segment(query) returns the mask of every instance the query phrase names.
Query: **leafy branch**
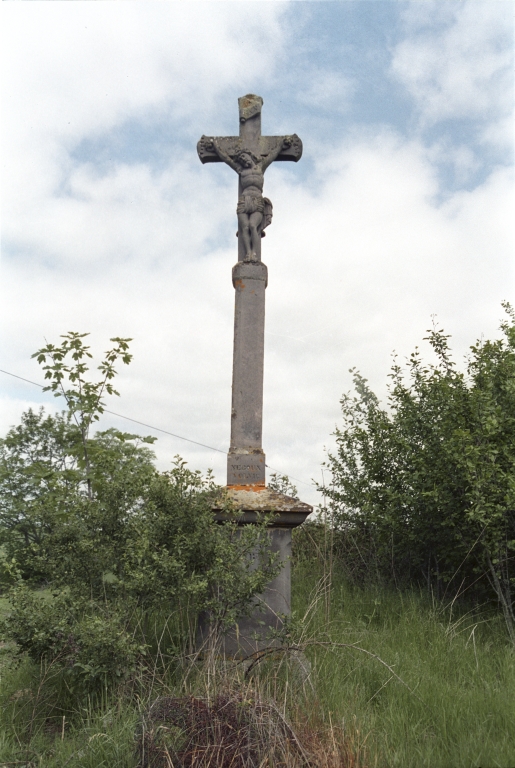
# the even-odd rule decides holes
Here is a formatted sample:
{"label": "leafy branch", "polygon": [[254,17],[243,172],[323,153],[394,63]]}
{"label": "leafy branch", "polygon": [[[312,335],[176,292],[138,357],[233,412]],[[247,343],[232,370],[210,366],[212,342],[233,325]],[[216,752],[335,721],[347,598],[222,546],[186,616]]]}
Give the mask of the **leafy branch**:
{"label": "leafy branch", "polygon": [[113,387],[112,381],[116,375],[115,363],[120,360],[127,365],[131,362],[132,356],[128,351],[130,338],[115,337],[110,339],[116,345],[105,353],[105,357],[97,368],[101,374],[100,380],[96,382],[87,381],[86,376],[89,370],[88,359],[92,359],[89,346],[85,345],[84,340],[88,333],[69,332],[60,336],[63,340],[59,346],[49,343],[32,355],[42,367],[45,372],[45,378],[51,382],[43,391],[52,391],[55,397],[64,397],[69,414],[75,423],[79,432],[83,455],[89,497],[92,498],[91,467],[88,446],[89,431],[93,422],[98,421],[100,416],[104,411],[104,399],[105,394],[119,396],[119,392]]}

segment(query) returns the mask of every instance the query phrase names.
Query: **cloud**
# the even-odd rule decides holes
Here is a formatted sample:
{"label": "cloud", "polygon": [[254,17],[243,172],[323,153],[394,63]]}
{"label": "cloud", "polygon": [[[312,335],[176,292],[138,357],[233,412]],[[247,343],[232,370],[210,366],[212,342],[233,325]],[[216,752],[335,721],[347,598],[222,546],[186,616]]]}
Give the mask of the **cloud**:
{"label": "cloud", "polygon": [[[226,166],[200,165],[194,147],[201,132],[235,133],[237,129],[237,97],[252,90],[264,95],[267,132],[278,130],[269,116],[284,93],[274,89],[291,48],[283,3],[253,3],[55,3],[6,4],[8,69],[5,132],[7,175],[4,212],[3,304],[6,329],[3,368],[35,380],[42,378],[31,352],[69,330],[90,331],[92,348],[100,354],[114,335],[133,337],[134,362],[120,371],[118,387],[123,399],[110,401],[107,408],[222,450],[228,447],[234,294],[230,270],[236,258],[235,215],[237,176]],[[287,112],[288,131],[309,124],[301,165],[275,164],[267,172],[265,192],[274,202],[274,220],[262,247],[268,269],[265,376],[264,445],[271,467],[308,481],[318,474],[324,448],[339,417],[339,398],[351,385],[348,369],[356,365],[383,396],[393,348],[405,357],[420,342],[434,312],[452,337],[458,358],[479,334],[496,335],[502,302],[513,288],[513,183],[509,169],[492,167],[472,189],[442,195],[437,164],[450,157],[464,176],[474,172],[476,157],[466,142],[426,146],[417,131],[408,136],[376,124],[354,125],[350,111],[345,139],[317,135],[321,117],[342,124],[340,107],[348,108],[351,89],[336,67],[326,69],[315,63],[304,72],[305,92],[320,102],[293,102],[297,111]],[[425,93],[431,120],[442,119],[454,106],[445,63],[454,37],[462,80],[468,77],[484,101],[482,130],[495,134],[499,97],[486,92],[504,65],[495,56],[496,22],[486,23],[480,49],[492,53],[491,74],[483,79],[466,39],[471,12],[454,8],[438,31],[431,17],[406,22],[406,38],[396,51],[397,73],[412,90],[423,113]],[[200,469],[212,466],[223,483],[225,456],[160,434],[156,449],[163,468],[178,451]],[[147,146],[152,125],[162,128],[165,146],[152,161],[130,148],[108,154],[120,132],[129,124],[139,126],[138,150]],[[21,386],[7,391],[1,425],[6,429],[29,402],[59,402]],[[106,147],[107,164],[80,149],[88,142]],[[146,433],[150,430],[107,416],[103,424]],[[411,80],[402,56],[420,54]],[[467,117],[478,113],[461,102],[454,108]],[[316,497],[299,484],[307,501]]]}
{"label": "cloud", "polygon": [[350,107],[350,101],[354,93],[355,87],[354,81],[340,73],[335,71],[319,70],[314,68],[306,79],[303,90],[297,94],[297,98],[300,103],[316,110],[323,110],[332,114],[332,115],[348,111]]}
{"label": "cloud", "polygon": [[[7,189],[5,214],[8,220],[31,200],[35,206],[40,196],[54,193],[59,189],[71,167],[70,151],[84,137],[108,131],[131,117],[142,117],[152,112],[164,111],[171,124],[201,115],[207,121],[218,105],[221,93],[237,86],[244,71],[246,80],[266,82],[271,73],[275,56],[282,43],[279,22],[283,9],[282,4],[262,3],[258,14],[244,4],[197,3],[193,5],[157,2],[116,4],[102,3],[9,4],[3,9],[4,35],[3,57],[5,70],[9,72],[4,91],[4,131]],[[251,55],[259,49],[262,55]]]}
{"label": "cloud", "polygon": [[498,2],[476,2],[450,3],[429,2],[408,4],[404,13],[406,38],[395,47],[392,62],[392,73],[408,90],[415,101],[422,124],[428,126],[450,119],[460,120],[473,118],[487,123],[503,120],[504,130],[493,131],[488,124],[482,134],[481,140],[505,147],[512,144],[512,120],[505,117],[512,115],[513,95],[512,3]]}

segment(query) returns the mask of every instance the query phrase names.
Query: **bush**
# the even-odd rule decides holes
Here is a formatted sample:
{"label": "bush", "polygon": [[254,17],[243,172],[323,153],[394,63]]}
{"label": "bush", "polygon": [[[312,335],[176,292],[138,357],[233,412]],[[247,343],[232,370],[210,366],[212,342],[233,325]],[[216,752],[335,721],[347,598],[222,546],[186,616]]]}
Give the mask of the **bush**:
{"label": "bush", "polygon": [[3,625],[6,636],[17,643],[20,653],[25,652],[35,662],[45,661],[63,672],[69,687],[73,690],[91,690],[126,679],[134,672],[144,656],[146,648],[137,642],[125,623],[123,612],[110,605],[103,605],[91,600],[80,600],[68,593],[40,594],[22,585],[13,590],[10,595],[12,610],[4,620]]}
{"label": "bush", "polygon": [[384,410],[362,376],[354,372],[356,395],[342,397],[343,428],[336,430],[337,451],[326,461],[332,473],[332,485],[324,491],[329,500],[328,514],[341,534],[340,540],[359,577],[372,576],[401,585],[424,583],[439,596],[469,593],[479,600],[497,599],[501,604],[511,639],[515,642],[514,596],[515,568],[515,314],[509,305],[505,305],[510,320],[502,324],[503,339],[478,343],[471,348],[466,375],[455,370],[445,333],[433,328],[428,338],[438,361],[433,365],[424,365],[417,350],[409,359],[409,383],[396,363],[392,368],[388,410]]}
{"label": "bush", "polygon": [[[115,376],[114,363],[118,357],[129,363],[128,340],[112,339],[116,344],[99,367],[103,377],[96,384],[85,380],[90,349],[83,344],[84,334],[69,333],[59,348],[50,344],[36,354],[51,382],[49,389],[65,397],[68,412],[52,417],[29,410],[0,443],[0,542],[3,548],[3,580],[12,587],[8,593],[11,609],[4,623],[5,634],[36,661],[44,661],[93,690],[106,678],[122,678],[134,672],[154,638],[157,614],[166,627],[170,653],[179,654],[193,637],[197,615],[208,610],[218,632],[223,632],[252,610],[257,596],[281,568],[269,546],[266,522],[239,530],[236,523],[216,524],[212,511],[214,500],[222,494],[211,476],[192,471],[177,456],[170,472],[159,473],[153,465],[153,455],[147,444],[154,440],[110,429],[90,437],[90,427],[103,410],[103,392],[117,394],[109,381]],[[46,599],[29,588],[47,588]],[[230,518],[231,508],[221,500],[222,506]]]}

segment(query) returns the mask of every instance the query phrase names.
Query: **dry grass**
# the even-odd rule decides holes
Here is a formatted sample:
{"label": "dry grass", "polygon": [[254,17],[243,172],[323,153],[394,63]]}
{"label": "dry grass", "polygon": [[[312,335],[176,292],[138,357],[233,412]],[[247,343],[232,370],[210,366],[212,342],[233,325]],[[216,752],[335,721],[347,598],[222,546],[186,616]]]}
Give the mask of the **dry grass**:
{"label": "dry grass", "polygon": [[311,717],[302,716],[298,711],[298,718],[286,718],[275,701],[265,698],[253,688],[247,687],[244,691],[227,689],[210,699],[191,696],[176,697],[166,696],[158,698],[146,712],[138,742],[139,768],[355,768],[365,768],[354,756],[345,739],[344,729],[330,723],[329,727],[318,717],[316,707]]}

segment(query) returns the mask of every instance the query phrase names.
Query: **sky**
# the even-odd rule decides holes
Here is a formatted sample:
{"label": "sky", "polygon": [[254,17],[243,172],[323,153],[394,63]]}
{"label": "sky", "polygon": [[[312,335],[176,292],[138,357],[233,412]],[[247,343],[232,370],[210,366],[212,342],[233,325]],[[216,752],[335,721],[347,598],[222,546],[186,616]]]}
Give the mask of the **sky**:
{"label": "sky", "polygon": [[[99,425],[154,436],[158,467],[165,470],[179,453],[192,469],[213,469],[217,482],[224,483],[230,424],[234,293],[230,272],[237,258],[236,223],[237,177],[225,164],[201,165],[195,150],[199,136],[238,134],[238,97],[250,92],[263,96],[263,134],[299,134],[305,149],[300,163],[274,163],[266,172],[265,193],[274,204],[274,219],[263,242],[262,259],[267,265],[263,444],[270,470],[293,477],[302,501],[321,502],[312,482],[331,482],[321,469],[340,419],[340,398],[353,387],[350,369],[357,368],[385,403],[393,351],[402,363],[418,345],[425,359],[431,359],[424,337],[433,322],[447,331],[459,366],[475,339],[499,337],[503,300],[514,300],[513,71],[514,3],[502,0],[310,2],[20,1],[1,3],[3,38],[3,198],[0,369],[40,383],[44,374],[30,354],[69,331],[86,332],[97,364],[115,336],[132,337],[133,363],[121,367],[115,383],[122,396],[107,399],[107,409],[218,450],[212,450],[106,414]],[[64,404],[30,384],[0,372],[0,435],[4,435],[29,407],[58,411]]]}

